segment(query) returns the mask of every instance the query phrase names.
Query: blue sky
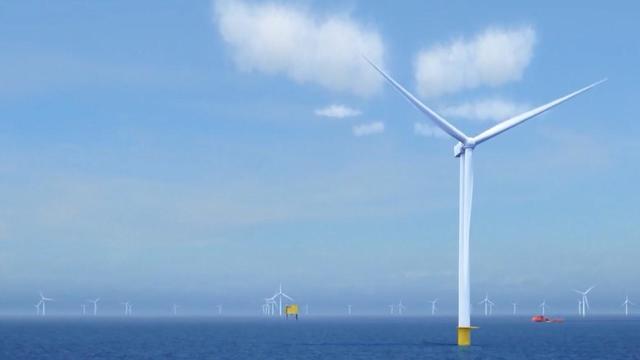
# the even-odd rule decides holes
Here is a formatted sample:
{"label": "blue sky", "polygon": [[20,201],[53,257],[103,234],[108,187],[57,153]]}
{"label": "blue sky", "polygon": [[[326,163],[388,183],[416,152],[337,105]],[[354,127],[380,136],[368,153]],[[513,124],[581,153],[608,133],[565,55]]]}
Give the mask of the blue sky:
{"label": "blue sky", "polygon": [[476,133],[516,111],[541,104],[607,76],[609,82],[481,146],[476,153],[476,180],[472,227],[472,298],[479,301],[487,291],[505,312],[512,300],[532,309],[546,297],[551,309],[572,311],[577,298],[570,290],[597,284],[590,302],[596,311],[618,311],[626,293],[638,299],[638,219],[636,118],[640,49],[637,38],[640,8],[631,2],[584,3],[539,1],[526,4],[496,1],[398,2],[332,1],[274,2],[240,1],[92,2],[9,1],[0,5],[0,198],[0,282],[2,311],[30,311],[40,289],[60,301],[47,310],[73,312],[85,298],[102,296],[115,312],[125,297],[156,312],[176,301],[201,312],[220,302],[233,311],[249,313],[283,281],[287,293],[321,311],[338,312],[349,302],[362,311],[384,311],[387,304],[401,300],[414,312],[427,311],[429,299],[440,297],[442,311],[454,313],[457,284],[457,161],[452,155],[453,142],[443,137],[358,57],[364,51],[408,88],[466,132]]}

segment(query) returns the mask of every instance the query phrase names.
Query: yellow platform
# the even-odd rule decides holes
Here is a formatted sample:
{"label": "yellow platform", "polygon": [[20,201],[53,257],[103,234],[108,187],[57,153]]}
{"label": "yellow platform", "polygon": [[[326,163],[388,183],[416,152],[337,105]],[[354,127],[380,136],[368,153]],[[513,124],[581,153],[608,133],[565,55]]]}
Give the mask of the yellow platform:
{"label": "yellow platform", "polygon": [[458,327],[458,346],[470,346],[471,344],[471,330],[476,328],[478,327]]}

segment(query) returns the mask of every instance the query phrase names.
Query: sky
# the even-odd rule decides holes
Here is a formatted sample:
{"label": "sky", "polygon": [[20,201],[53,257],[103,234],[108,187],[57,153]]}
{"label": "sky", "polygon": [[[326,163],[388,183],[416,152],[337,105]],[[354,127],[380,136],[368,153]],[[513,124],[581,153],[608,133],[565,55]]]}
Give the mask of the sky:
{"label": "sky", "polygon": [[320,313],[342,313],[352,303],[355,313],[384,313],[390,303],[404,302],[408,314],[428,313],[432,298],[438,298],[441,313],[455,313],[457,294],[458,161],[453,156],[453,142],[401,97],[360,56],[366,55],[422,100],[468,134],[476,134],[502,120],[606,77],[608,82],[476,148],[475,183],[471,237],[471,283],[473,308],[487,293],[497,304],[496,312],[509,312],[513,301],[532,314],[545,298],[548,313],[574,312],[578,298],[572,290],[597,285],[590,298],[593,312],[618,312],[626,294],[640,302],[637,180],[640,173],[637,114],[640,50],[638,42],[640,7],[632,1],[585,2],[429,1],[216,1],[59,2],[31,1],[0,2],[0,288],[0,314],[32,312],[40,290],[57,301],[47,307],[49,313],[75,313],[88,298],[102,297],[104,313],[119,313],[120,301],[131,300],[139,312],[164,313],[176,302],[192,313],[215,312],[214,304],[223,304],[229,313],[258,314],[260,303],[282,283],[286,293]]}

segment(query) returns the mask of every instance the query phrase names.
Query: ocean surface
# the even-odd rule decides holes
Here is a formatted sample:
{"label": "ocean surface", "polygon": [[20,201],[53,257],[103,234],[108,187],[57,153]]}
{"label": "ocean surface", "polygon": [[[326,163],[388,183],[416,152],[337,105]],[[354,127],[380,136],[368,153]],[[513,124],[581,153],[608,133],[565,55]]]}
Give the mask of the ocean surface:
{"label": "ocean surface", "polygon": [[12,318],[0,319],[0,359],[365,359],[369,360],[384,359],[640,359],[640,319],[609,318],[569,319],[560,324],[532,323],[526,318],[499,317],[473,320],[476,325],[481,327],[473,332],[473,346],[464,349],[456,346],[455,319],[422,317],[408,318],[313,318],[294,320],[247,318],[175,318],[171,319],[137,318],[122,319],[58,318]]}

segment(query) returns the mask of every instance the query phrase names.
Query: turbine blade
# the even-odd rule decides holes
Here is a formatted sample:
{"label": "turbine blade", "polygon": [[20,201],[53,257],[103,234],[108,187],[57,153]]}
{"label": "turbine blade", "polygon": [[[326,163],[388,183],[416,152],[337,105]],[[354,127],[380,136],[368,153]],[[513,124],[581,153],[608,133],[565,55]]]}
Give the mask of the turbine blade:
{"label": "turbine blade", "polygon": [[608,79],[604,79],[599,81],[546,104],[533,109],[518,115],[499,123],[476,136],[473,139],[476,145],[481,143],[494,137],[505,131],[514,127],[538,115],[543,113],[552,108],[576,96],[591,89],[596,86],[606,81]]}
{"label": "turbine blade", "polygon": [[587,294],[596,287],[595,286],[594,284],[593,286],[589,287],[585,292],[584,294],[586,295]]}
{"label": "turbine blade", "polygon": [[419,110],[426,115],[442,130],[454,138],[463,143],[466,144],[469,139],[466,135],[456,128],[434,111],[425,105],[375,64],[365,56],[362,57],[376,70],[398,91]]}

